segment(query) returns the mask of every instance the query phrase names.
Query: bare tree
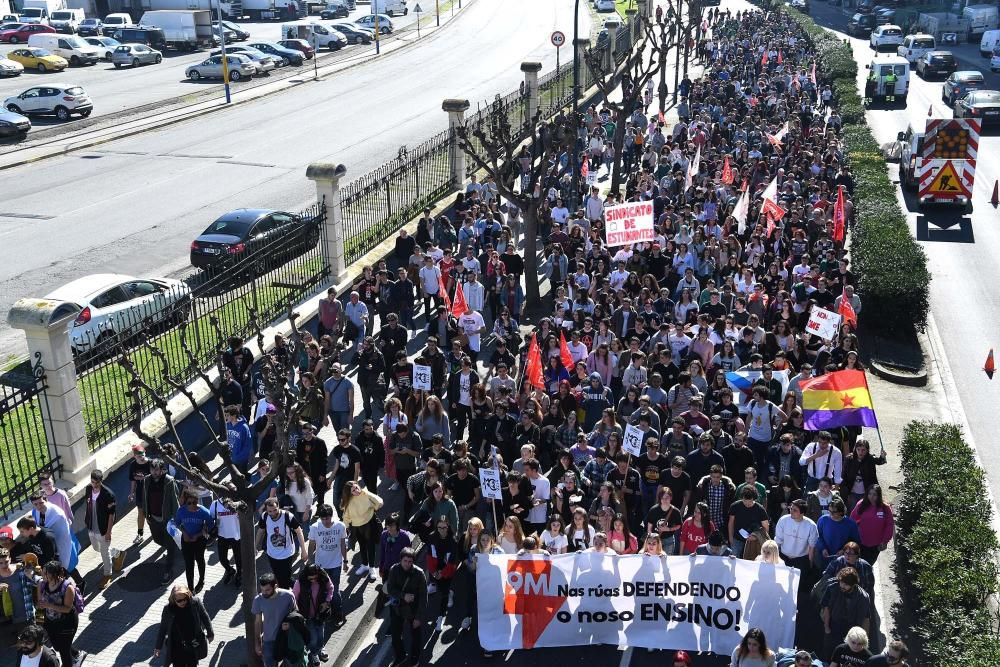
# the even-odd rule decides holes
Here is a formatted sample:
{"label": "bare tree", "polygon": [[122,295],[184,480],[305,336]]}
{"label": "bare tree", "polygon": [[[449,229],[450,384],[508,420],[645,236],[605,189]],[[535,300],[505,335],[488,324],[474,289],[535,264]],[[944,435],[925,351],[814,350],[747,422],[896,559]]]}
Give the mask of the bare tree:
{"label": "bare tree", "polygon": [[[615,158],[613,162],[610,192],[618,192],[622,181],[622,157],[627,123],[637,109],[645,109],[643,97],[647,84],[659,75],[662,89],[668,51],[677,45],[677,33],[671,17],[673,8],[670,2],[670,12],[662,13],[658,21],[653,21],[643,15],[636,15],[633,19],[639,23],[640,37],[634,43],[629,39],[630,49],[619,64],[615,53],[608,54],[605,49],[592,49],[587,51],[584,58],[602,98],[604,107],[609,110],[615,124],[613,143]],[[665,97],[661,89],[661,100]],[[618,93],[619,87],[621,91],[620,99]]]}
{"label": "bare tree", "polygon": [[[191,370],[209,387],[214,401],[222,406],[222,384],[212,381],[187,342],[187,321],[179,327],[179,341],[187,363],[184,367],[172,366],[166,355],[148,339],[120,358],[119,363],[130,376],[131,421],[132,431],[146,443],[148,451],[181,471],[194,483],[212,492],[238,514],[241,534],[240,553],[242,576],[242,609],[244,616],[247,660],[250,667],[260,667],[261,661],[255,650],[256,631],[251,606],[257,593],[256,556],[256,500],[295,457],[290,434],[299,421],[300,408],[287,385],[290,354],[284,362],[274,355],[264,355],[259,370],[270,402],[277,409],[273,416],[276,433],[269,474],[254,483],[233,464],[227,440],[201,411],[197,399],[178,373]],[[169,395],[156,387],[164,387],[184,397],[193,409],[193,414],[203,428],[206,440],[215,446],[224,463],[221,474],[213,478],[192,465],[184,448],[143,431],[144,396],[161,412],[174,442],[180,443],[174,416],[169,408]],[[160,382],[144,378],[132,357],[147,354],[159,364],[152,372],[158,374]],[[217,342],[219,378],[222,377],[222,353],[227,338],[222,335],[217,318],[212,316],[211,323]],[[259,348],[264,350],[264,340],[255,312],[250,313],[251,328],[255,330]],[[289,308],[293,346],[300,340],[295,321],[299,316]]]}
{"label": "bare tree", "polygon": [[[525,297],[528,303],[537,303],[540,298],[537,239],[539,210],[548,188],[561,186],[569,172],[572,161],[559,159],[575,150],[579,116],[571,113],[560,113],[550,121],[540,122],[542,111],[541,106],[532,118],[526,121],[526,127],[512,127],[507,107],[498,99],[487,110],[480,122],[472,122],[456,129],[459,148],[472,160],[476,167],[494,179],[499,194],[519,208],[522,215],[525,244]],[[522,162],[524,156],[531,158]]]}

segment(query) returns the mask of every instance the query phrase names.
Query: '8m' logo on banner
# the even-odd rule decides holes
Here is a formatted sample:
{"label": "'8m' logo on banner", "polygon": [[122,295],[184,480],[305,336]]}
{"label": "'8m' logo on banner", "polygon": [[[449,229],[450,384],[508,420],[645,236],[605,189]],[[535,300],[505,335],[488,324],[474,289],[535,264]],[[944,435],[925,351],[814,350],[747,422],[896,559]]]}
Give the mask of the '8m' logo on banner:
{"label": "'8m' logo on banner", "polygon": [[512,560],[507,562],[507,572],[504,596],[504,614],[521,616],[522,646],[526,649],[532,648],[556,615],[567,598],[567,595],[559,595],[558,586],[552,581],[552,563],[547,560]]}

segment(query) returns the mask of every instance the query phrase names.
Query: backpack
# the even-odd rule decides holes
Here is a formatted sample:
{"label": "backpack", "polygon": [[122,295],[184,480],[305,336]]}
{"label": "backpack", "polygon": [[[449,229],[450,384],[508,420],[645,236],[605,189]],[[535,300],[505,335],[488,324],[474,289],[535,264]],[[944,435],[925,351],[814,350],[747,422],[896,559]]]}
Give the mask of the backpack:
{"label": "backpack", "polygon": [[[85,601],[78,586],[74,588],[74,609],[77,614],[79,614],[83,612],[85,605]],[[72,582],[67,577],[61,585],[60,592],[64,595],[66,589]]]}

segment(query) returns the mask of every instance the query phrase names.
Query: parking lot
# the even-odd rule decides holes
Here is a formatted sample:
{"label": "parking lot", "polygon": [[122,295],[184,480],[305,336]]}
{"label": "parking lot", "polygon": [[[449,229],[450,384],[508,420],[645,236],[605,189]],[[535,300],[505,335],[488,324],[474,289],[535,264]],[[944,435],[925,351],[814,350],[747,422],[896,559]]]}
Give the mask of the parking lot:
{"label": "parking lot", "polygon": [[[218,80],[189,81],[185,77],[186,68],[207,59],[210,51],[206,49],[195,53],[164,51],[162,64],[118,69],[108,62],[101,61],[94,65],[71,67],[61,72],[40,73],[26,70],[21,76],[0,79],[0,100],[17,95],[34,85],[75,83],[82,86],[93,100],[94,110],[91,119],[167,102],[194,102],[213,89],[221,91],[222,83]],[[283,21],[238,23],[252,34],[249,41],[276,41],[282,38],[280,32]],[[321,51],[319,63],[336,58],[356,56],[374,52],[374,45],[351,45],[338,52]],[[83,120],[77,117],[63,124],[51,118],[35,117],[31,120],[36,129],[54,125],[72,128]],[[415,16],[412,12],[406,16],[393,16],[392,21],[396,31],[414,29]],[[312,72],[312,61],[308,61],[301,67],[285,67],[271,76],[294,76],[299,72]],[[358,5],[347,20],[352,20],[370,12],[369,5]],[[0,44],[0,56],[25,45]],[[239,86],[253,85],[252,81],[232,84]]]}

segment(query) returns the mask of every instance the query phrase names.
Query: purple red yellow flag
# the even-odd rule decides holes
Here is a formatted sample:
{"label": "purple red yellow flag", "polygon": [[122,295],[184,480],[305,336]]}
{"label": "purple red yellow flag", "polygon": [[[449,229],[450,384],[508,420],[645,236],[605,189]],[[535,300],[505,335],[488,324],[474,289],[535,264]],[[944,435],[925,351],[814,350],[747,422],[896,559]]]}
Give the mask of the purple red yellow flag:
{"label": "purple red yellow flag", "polygon": [[845,370],[828,373],[801,383],[803,413],[805,418],[803,427],[808,430],[822,430],[850,426],[859,426],[878,427],[876,416],[864,372],[856,370]]}

